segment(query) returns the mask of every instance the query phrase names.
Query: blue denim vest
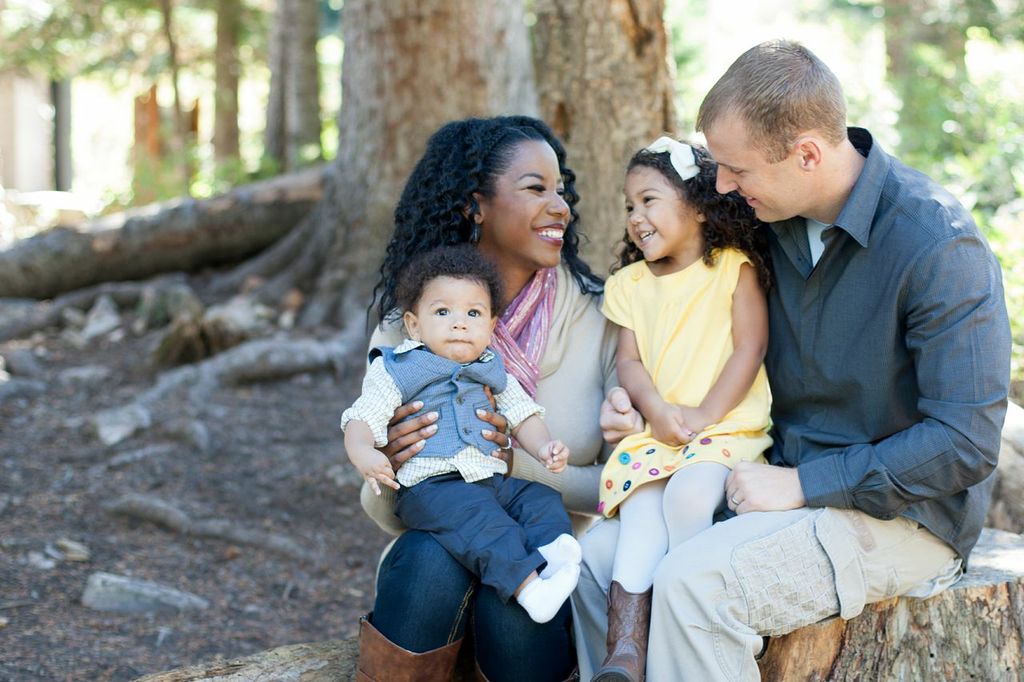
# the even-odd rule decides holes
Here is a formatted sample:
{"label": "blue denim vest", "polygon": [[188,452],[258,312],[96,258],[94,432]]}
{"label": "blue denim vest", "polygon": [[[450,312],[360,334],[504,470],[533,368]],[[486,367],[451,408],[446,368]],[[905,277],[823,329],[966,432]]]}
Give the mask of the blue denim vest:
{"label": "blue denim vest", "polygon": [[424,346],[396,354],[391,346],[372,349],[370,356],[371,361],[379,355],[383,357],[386,369],[401,391],[403,404],[415,399],[423,401],[422,413],[437,411],[439,415],[437,433],[426,440],[424,448],[416,457],[451,457],[468,446],[474,446],[489,456],[498,446],[482,437],[481,430],[494,428],[476,416],[475,409],[494,410],[484,391],[484,386],[489,386],[495,395],[505,390],[507,379],[504,364],[499,355],[492,350],[482,357],[490,356],[489,360],[477,360],[464,365],[435,354]]}

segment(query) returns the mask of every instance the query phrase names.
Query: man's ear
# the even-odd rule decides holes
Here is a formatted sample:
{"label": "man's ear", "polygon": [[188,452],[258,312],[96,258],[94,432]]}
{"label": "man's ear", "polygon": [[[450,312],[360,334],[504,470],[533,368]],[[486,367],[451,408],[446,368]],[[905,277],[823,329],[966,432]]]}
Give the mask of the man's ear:
{"label": "man's ear", "polygon": [[403,315],[403,320],[407,334],[413,341],[420,341],[418,319],[412,311],[406,311]]}
{"label": "man's ear", "polygon": [[794,155],[798,162],[801,169],[808,172],[815,170],[820,165],[822,158],[822,151],[820,141],[812,135],[806,135],[798,138],[794,145]]}

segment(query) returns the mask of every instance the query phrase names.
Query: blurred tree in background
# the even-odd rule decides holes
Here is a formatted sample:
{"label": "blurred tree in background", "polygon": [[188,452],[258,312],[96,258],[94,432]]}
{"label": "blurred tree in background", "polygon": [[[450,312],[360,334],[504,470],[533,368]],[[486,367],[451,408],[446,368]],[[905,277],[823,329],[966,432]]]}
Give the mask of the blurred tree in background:
{"label": "blurred tree in background", "polygon": [[[612,88],[619,112],[659,107],[648,119],[688,136],[702,94],[733,58],[757,41],[779,37],[801,39],[839,72],[849,95],[851,123],[868,125],[888,149],[945,185],[971,209],[1002,261],[1015,338],[1014,363],[1018,399],[1024,391],[1024,140],[1024,3],[1020,0],[768,0],[758,3],[665,0],[667,49],[675,70],[673,100],[658,105],[658,95],[618,81],[600,60],[601,23],[593,12],[555,12],[558,3],[526,0],[517,13],[532,33],[539,109],[566,138],[581,176],[592,180],[580,209],[600,204],[595,234],[614,233],[619,228],[606,225],[621,191],[614,172],[589,172],[591,152],[610,139],[598,119],[618,119],[587,99],[600,87]],[[158,165],[136,164],[136,185],[148,189],[135,200],[182,195],[182,173],[188,173],[188,192],[204,197],[255,177],[285,171],[319,158],[332,159],[347,142],[339,138],[342,36],[362,35],[339,29],[341,0],[42,0],[0,0],[0,69],[26,69],[56,81],[94,76],[142,95],[155,85],[175,92],[173,113],[163,112]],[[191,138],[189,113],[200,91],[214,93],[199,103],[215,112],[214,124]],[[633,44],[641,61],[660,58],[638,51],[661,29],[652,22]],[[383,90],[372,93],[384,101],[401,93]],[[575,108],[587,120],[563,118]],[[373,41],[362,41],[359,50],[377,50]],[[255,111],[260,123],[242,127]],[[416,72],[430,74],[432,65],[422,63]],[[433,59],[428,51],[408,59]],[[434,36],[440,42],[453,39],[451,34]],[[574,92],[574,77],[586,83]],[[132,199],[125,188],[115,194]]]}

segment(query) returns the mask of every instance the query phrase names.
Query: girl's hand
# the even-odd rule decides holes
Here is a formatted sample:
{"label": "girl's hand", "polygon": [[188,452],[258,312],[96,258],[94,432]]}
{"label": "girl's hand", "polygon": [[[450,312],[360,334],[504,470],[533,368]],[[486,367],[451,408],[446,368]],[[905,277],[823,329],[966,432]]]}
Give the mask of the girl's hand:
{"label": "girl's hand", "polygon": [[653,438],[667,445],[684,445],[693,439],[697,432],[688,426],[679,406],[663,402],[653,414],[649,415],[649,423]]}
{"label": "girl's hand", "polygon": [[405,419],[422,408],[424,404],[420,401],[414,401],[398,407],[389,423],[388,436],[388,444],[379,450],[387,457],[393,472],[397,472],[402,465],[421,450],[425,444],[425,439],[431,437],[437,430],[436,422],[438,415],[435,411],[409,419]]}
{"label": "girl's hand", "polygon": [[676,405],[686,427],[695,435],[701,433],[714,423],[707,411],[700,407],[692,407],[684,405]]}
{"label": "girl's hand", "polygon": [[545,444],[538,453],[538,460],[545,465],[547,469],[554,473],[561,473],[566,467],[568,463],[570,452],[567,446],[558,440],[552,440]]}
{"label": "girl's hand", "polygon": [[642,431],[644,427],[643,417],[633,406],[628,394],[622,387],[616,387],[610,390],[600,409],[600,425],[605,441],[614,445],[627,436]]}
{"label": "girl's hand", "polygon": [[350,460],[368,483],[370,487],[377,496],[381,495],[380,483],[397,490],[402,486],[395,480],[395,473],[387,456],[379,450],[368,448],[353,448],[348,454]]}

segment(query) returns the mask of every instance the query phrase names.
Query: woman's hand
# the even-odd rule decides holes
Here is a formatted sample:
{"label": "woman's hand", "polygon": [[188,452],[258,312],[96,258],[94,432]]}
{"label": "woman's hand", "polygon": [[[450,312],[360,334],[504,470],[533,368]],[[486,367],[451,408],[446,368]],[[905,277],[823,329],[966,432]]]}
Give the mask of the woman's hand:
{"label": "woman's hand", "polygon": [[398,407],[389,423],[388,436],[388,444],[379,450],[388,458],[392,468],[395,473],[409,459],[419,452],[424,446],[427,438],[431,437],[437,430],[436,421],[439,413],[433,412],[406,419],[424,407],[422,401],[414,401]]}
{"label": "woman's hand", "polygon": [[491,454],[506,463],[510,473],[512,466],[512,440],[508,431],[509,427],[507,419],[499,413],[478,409],[476,413],[477,417],[493,426],[494,430],[484,429],[480,431],[485,439],[495,444],[496,448]]}
{"label": "woman's hand", "polygon": [[644,426],[643,417],[633,406],[627,392],[622,387],[616,387],[610,390],[600,409],[600,424],[605,442],[615,445],[626,436],[643,431]]}

